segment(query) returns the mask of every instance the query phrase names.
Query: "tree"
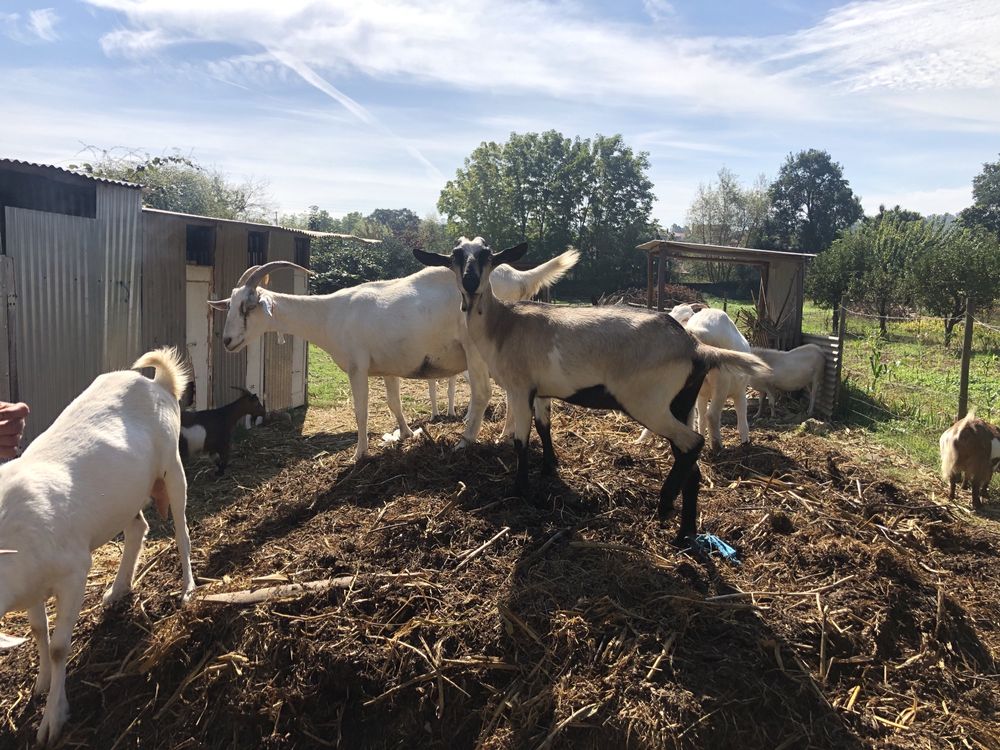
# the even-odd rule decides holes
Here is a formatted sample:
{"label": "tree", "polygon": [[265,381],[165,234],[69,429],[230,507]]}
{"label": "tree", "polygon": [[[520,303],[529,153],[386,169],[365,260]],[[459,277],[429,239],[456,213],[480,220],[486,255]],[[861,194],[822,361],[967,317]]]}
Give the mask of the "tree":
{"label": "tree", "polygon": [[250,180],[242,183],[233,183],[220,171],[204,167],[187,157],[176,154],[152,157],[145,153],[120,149],[101,150],[90,146],[89,150],[97,157],[93,160],[69,167],[94,176],[130,182],[141,185],[143,203],[154,208],[213,217],[270,223],[272,216],[271,201],[264,182]]}
{"label": "tree", "polygon": [[[765,178],[760,174],[753,186],[743,187],[734,173],[725,167],[719,170],[716,183],[700,184],[688,214],[688,219],[691,229],[690,240],[704,244],[746,247],[758,239],[760,231],[766,219],[769,205]],[[736,272],[736,266],[730,263],[707,262],[703,264],[710,280],[714,282],[731,280]]]}
{"label": "tree", "polygon": [[767,225],[765,244],[772,247],[819,253],[830,247],[839,232],[846,229],[863,217],[863,211],[859,200],[853,193],[839,163],[834,162],[827,152],[814,149],[809,149],[787,157],[769,191],[771,210]]}
{"label": "tree", "polygon": [[634,281],[641,273],[641,257],[633,247],[655,231],[650,221],[653,195],[648,175],[648,155],[629,148],[620,136],[596,136],[592,139],[568,138],[555,131],[511,135],[506,144],[483,143],[475,149],[442,191],[437,208],[446,218],[449,235],[483,236],[496,248],[526,240],[531,244],[533,256],[540,259],[557,254],[572,243],[581,251],[581,261],[573,272],[580,292],[588,292]]}
{"label": "tree", "polygon": [[977,307],[990,306],[1000,295],[1000,243],[995,235],[981,228],[973,230],[953,227],[944,231],[941,242],[923,247],[915,256],[910,277],[916,299],[928,312],[942,317],[945,330],[945,345],[949,344],[955,327],[963,318],[967,301],[971,300]]}
{"label": "tree", "polygon": [[960,214],[960,223],[969,228],[981,227],[1000,238],[1000,160],[993,162],[985,163],[980,174],[973,179],[973,205],[963,210]]}
{"label": "tree", "polygon": [[841,304],[857,280],[864,276],[865,250],[855,236],[848,235],[835,241],[831,247],[813,260],[805,280],[807,294],[821,307],[833,309],[833,329],[837,330]]}

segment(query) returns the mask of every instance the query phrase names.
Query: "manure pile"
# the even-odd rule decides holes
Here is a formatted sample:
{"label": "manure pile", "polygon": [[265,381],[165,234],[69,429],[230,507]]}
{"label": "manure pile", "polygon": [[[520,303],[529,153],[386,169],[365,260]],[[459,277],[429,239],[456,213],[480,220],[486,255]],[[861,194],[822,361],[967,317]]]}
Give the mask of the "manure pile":
{"label": "manure pile", "polygon": [[[623,417],[558,405],[552,430],[561,462],[557,477],[539,478],[540,446],[532,441],[534,498],[510,498],[514,449],[482,445],[453,453],[461,422],[426,424],[425,435],[396,448],[375,447],[375,459],[353,467],[350,408],[340,409],[304,439],[292,426],[276,424],[253,432],[243,441],[229,477],[217,481],[205,464],[195,468],[189,502],[198,597],[236,591],[235,601],[199,602],[180,610],[178,563],[168,527],[157,522],[141,561],[135,594],[118,609],[102,612],[99,598],[119,563],[115,544],[98,550],[83,614],[75,632],[67,685],[72,714],[60,746],[68,748],[742,748],[1000,748],[1000,540],[995,519],[978,519],[931,496],[943,487],[925,471],[904,484],[886,478],[892,457],[837,433],[829,438],[766,427],[753,431],[754,444],[739,450],[733,430],[726,430],[727,452],[705,459],[700,526],[738,548],[741,564],[669,547],[678,520],[661,529],[654,518],[657,491],[670,461],[664,448],[632,445],[640,429]],[[33,648],[21,647],[0,660],[0,746],[28,747],[37,727],[42,704],[29,696],[37,667]],[[11,614],[3,622],[6,633],[26,632],[24,617]],[[486,422],[484,438],[497,438],[500,422]],[[274,587],[322,581],[309,591]],[[259,603],[238,601],[263,588]]]}

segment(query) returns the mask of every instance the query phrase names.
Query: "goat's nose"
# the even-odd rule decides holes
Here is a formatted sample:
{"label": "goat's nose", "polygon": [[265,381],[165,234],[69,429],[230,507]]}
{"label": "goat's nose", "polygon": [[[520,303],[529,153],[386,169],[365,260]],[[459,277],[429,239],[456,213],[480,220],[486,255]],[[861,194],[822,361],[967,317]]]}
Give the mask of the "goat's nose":
{"label": "goat's nose", "polygon": [[226,347],[230,346],[232,341],[232,337],[228,336],[227,336],[223,338],[223,342]]}

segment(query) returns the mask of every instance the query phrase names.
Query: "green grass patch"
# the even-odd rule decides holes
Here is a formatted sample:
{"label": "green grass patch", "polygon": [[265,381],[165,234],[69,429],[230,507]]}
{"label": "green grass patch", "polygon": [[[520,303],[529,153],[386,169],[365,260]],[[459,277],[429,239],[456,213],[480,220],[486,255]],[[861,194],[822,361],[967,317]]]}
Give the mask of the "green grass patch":
{"label": "green grass patch", "polygon": [[338,406],[348,401],[350,397],[350,386],[347,374],[336,365],[325,351],[310,343],[309,348],[308,388],[308,402],[312,407],[329,408]]}

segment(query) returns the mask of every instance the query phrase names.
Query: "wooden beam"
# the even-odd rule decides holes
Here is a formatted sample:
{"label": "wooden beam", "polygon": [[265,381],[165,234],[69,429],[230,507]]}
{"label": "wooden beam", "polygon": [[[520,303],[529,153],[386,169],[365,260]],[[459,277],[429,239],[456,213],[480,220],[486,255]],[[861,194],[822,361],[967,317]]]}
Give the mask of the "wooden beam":
{"label": "wooden beam", "polygon": [[653,251],[647,252],[647,283],[646,306],[651,309],[653,305],[654,293],[654,282],[653,278],[654,272],[654,262]]}
{"label": "wooden beam", "polygon": [[657,311],[664,311],[665,294],[664,285],[667,260],[666,254],[660,251],[657,270]]}

